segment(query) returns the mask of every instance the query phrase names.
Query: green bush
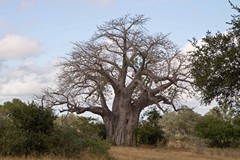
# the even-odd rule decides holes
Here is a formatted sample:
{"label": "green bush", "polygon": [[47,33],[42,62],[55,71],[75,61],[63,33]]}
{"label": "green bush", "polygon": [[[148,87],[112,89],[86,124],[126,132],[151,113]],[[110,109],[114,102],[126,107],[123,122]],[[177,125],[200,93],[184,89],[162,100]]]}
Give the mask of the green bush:
{"label": "green bush", "polygon": [[143,145],[165,145],[167,141],[167,140],[162,129],[162,127],[159,122],[161,118],[160,114],[155,108],[145,113],[146,120],[142,120],[139,125],[139,127],[135,130],[135,134],[137,143],[137,145],[145,144]]}
{"label": "green bush", "polygon": [[50,153],[55,155],[67,157],[74,157],[78,155],[83,150],[84,146],[83,142],[79,134],[76,129],[69,126],[56,126],[54,132],[50,138],[49,139]]}
{"label": "green bush", "polygon": [[96,137],[103,139],[106,139],[106,129],[104,124],[100,122],[93,118],[89,117],[80,117],[74,114],[69,114],[67,115],[63,115],[57,118],[55,122],[56,122],[57,125],[62,126],[71,126],[78,129],[81,133],[87,136]]}
{"label": "green bush", "polygon": [[5,156],[20,156],[37,155],[50,154],[58,156],[69,157],[77,157],[83,153],[87,152],[95,154],[106,154],[110,146],[107,142],[102,140],[102,137],[98,136],[102,134],[103,128],[100,127],[99,123],[95,123],[95,120],[91,118],[80,117],[73,115],[65,117],[68,121],[63,123],[59,123],[59,117],[57,122],[55,121],[56,117],[55,117],[50,109],[47,109],[37,105],[36,103],[27,104],[15,98],[12,102],[8,102],[0,106],[0,155]]}
{"label": "green bush", "polygon": [[208,140],[207,142],[210,147],[220,147],[222,148],[227,147],[236,146],[238,137],[237,136],[237,131],[231,123],[230,121],[226,121],[219,117],[211,115],[205,115],[204,117],[200,119],[196,126],[195,130],[198,137],[207,139]]}
{"label": "green bush", "polygon": [[53,132],[54,122],[55,117],[50,110],[40,107],[36,103],[27,104],[15,98],[12,102],[8,102],[1,106],[2,115],[0,118],[2,122],[0,126],[1,130],[0,139],[0,154],[5,155],[22,155],[39,154],[43,154],[48,152],[48,142],[47,137]]}
{"label": "green bush", "polygon": [[110,145],[108,142],[101,140],[101,138],[94,136],[94,132],[91,133],[88,131],[93,129],[92,128],[90,129],[91,124],[86,123],[84,129],[88,128],[89,130],[80,130],[82,129],[75,126],[64,125],[62,126],[56,126],[53,134],[50,139],[49,144],[51,149],[50,152],[55,155],[58,155],[70,158],[79,156],[82,152],[89,152],[95,154],[106,154],[110,147]]}
{"label": "green bush", "polygon": [[88,151],[95,154],[107,154],[109,149],[110,149],[110,145],[111,147],[110,143],[109,143],[106,141],[102,140],[98,138],[93,138],[83,137],[83,141],[84,141],[85,148],[87,148],[87,152]]}

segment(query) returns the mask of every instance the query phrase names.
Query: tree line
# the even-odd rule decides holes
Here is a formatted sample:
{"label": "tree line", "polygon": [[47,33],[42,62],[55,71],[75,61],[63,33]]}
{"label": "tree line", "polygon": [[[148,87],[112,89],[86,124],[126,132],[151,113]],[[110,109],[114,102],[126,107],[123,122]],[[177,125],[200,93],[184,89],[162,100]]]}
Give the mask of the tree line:
{"label": "tree line", "polygon": [[[179,140],[185,142],[183,141],[188,141],[192,145],[196,147],[202,147],[197,144],[200,141],[202,141],[202,145],[206,147],[218,147],[222,148],[229,147],[240,147],[240,115],[234,115],[232,111],[229,107],[225,106],[216,106],[208,112],[203,116],[195,112],[191,109],[182,110],[178,112],[173,111],[165,114],[161,115],[159,111],[154,108],[146,112],[146,116],[145,119],[142,119],[136,133],[137,145],[146,145],[165,146],[171,139],[174,143]],[[228,115],[231,114],[231,116]]]}
{"label": "tree line", "polygon": [[[80,117],[74,114],[56,116],[51,109],[40,106],[35,103],[25,103],[18,99],[14,99],[10,102],[7,102],[0,106],[0,156],[36,156],[47,155],[59,156],[68,158],[79,157],[84,153],[96,154],[108,157],[107,151],[110,147],[110,143],[106,141],[106,129],[104,124],[100,121],[92,118]],[[140,119],[139,126],[133,130],[137,146],[147,145],[158,146],[166,146],[169,141],[187,141],[195,145],[201,140],[206,147],[218,147],[222,148],[229,147],[240,147],[240,115],[236,115],[230,106],[223,105],[215,107],[203,116],[195,112],[191,109],[187,109],[176,112],[172,111],[162,115],[157,108],[152,108],[144,113]]]}

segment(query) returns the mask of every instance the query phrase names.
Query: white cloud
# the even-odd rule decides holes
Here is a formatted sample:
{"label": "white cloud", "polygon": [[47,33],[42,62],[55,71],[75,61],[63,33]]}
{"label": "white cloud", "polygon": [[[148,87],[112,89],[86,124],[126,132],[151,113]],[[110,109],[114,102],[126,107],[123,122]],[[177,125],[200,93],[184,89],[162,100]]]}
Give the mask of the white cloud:
{"label": "white cloud", "polygon": [[27,36],[23,36],[14,34],[10,34],[0,39],[0,59],[12,59],[23,58],[37,54],[38,54],[40,49],[39,44],[36,39]]}
{"label": "white cloud", "polygon": [[39,82],[37,80],[36,76],[32,75],[23,75],[25,76],[17,79],[14,79],[10,80],[10,81],[2,86],[1,91],[1,95],[4,96],[13,96],[26,95],[30,95],[39,91]]}
{"label": "white cloud", "polygon": [[22,99],[33,98],[35,94],[40,94],[43,88],[47,87],[48,86],[54,86],[54,81],[56,76],[57,70],[55,66],[55,61],[49,62],[42,66],[38,66],[33,62],[32,62],[27,61],[22,64],[16,67],[12,68],[10,68],[6,70],[0,74],[0,102],[7,101],[8,101],[14,98],[18,98]]}
{"label": "white cloud", "polygon": [[0,72],[3,67],[3,62],[5,61],[0,59]]}

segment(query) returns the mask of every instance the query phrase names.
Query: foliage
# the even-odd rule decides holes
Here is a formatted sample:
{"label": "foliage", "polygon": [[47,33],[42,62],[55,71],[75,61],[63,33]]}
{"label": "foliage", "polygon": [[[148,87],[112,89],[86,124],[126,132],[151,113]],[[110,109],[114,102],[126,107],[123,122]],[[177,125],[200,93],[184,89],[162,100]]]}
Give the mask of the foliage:
{"label": "foliage", "polygon": [[51,136],[50,141],[50,152],[55,155],[60,155],[66,157],[74,157],[78,155],[83,149],[83,143],[82,139],[76,129],[69,126],[67,126],[61,127],[57,126],[54,131],[54,134]]}
{"label": "foliage", "polygon": [[221,103],[227,103],[236,107],[239,108],[240,90],[240,47],[240,17],[240,9],[235,6],[231,4],[234,9],[238,12],[238,15],[232,15],[233,19],[229,24],[233,26],[225,33],[218,32],[215,34],[211,34],[211,31],[207,32],[206,36],[199,43],[197,40],[193,40],[192,43],[194,49],[191,53],[191,59],[192,65],[191,72],[194,78],[197,90],[201,92],[202,96],[202,100],[206,103],[210,103],[214,99]]}
{"label": "foliage", "polygon": [[[206,131],[207,132],[211,132],[211,130],[207,131],[206,129],[203,134],[201,130],[200,138],[201,137],[210,139],[210,146],[223,147],[236,146],[240,145],[240,118],[239,113],[236,112],[235,107],[231,107],[233,106],[224,103],[219,106],[217,106],[213,108],[205,115],[205,119],[200,120],[198,124],[199,125],[205,125],[202,123],[208,123],[209,120],[209,122],[208,127],[212,129],[212,133],[210,134],[215,134],[215,139],[212,138],[214,137],[207,135]],[[199,133],[199,128],[195,131]],[[201,136],[205,134],[205,137]],[[221,142],[219,144],[218,140],[219,141]]]}
{"label": "foliage", "polygon": [[239,115],[238,110],[234,107],[233,106],[226,103],[223,103],[219,105],[212,108],[207,114],[208,115],[210,115],[218,117],[224,119],[224,120],[232,122],[235,117]]}
{"label": "foliage", "polygon": [[77,157],[84,151],[91,153],[97,154],[101,154],[105,155],[110,147],[109,143],[102,140],[98,135],[98,123],[92,123],[93,119],[89,118],[80,117],[74,116],[69,116],[70,118],[67,117],[71,123],[63,123],[62,125],[58,124],[59,118],[55,121],[58,122],[54,124],[54,120],[56,119],[51,110],[41,107],[34,103],[27,104],[17,99],[13,99],[12,102],[7,102],[0,106],[0,150],[0,154],[5,156],[9,155],[16,156],[20,156],[51,154],[59,156],[68,157]]}
{"label": "foliage", "polygon": [[3,107],[5,111],[5,116],[1,116],[1,121],[5,121],[4,125],[1,125],[2,131],[1,129],[0,146],[1,150],[0,153],[4,155],[21,155],[38,154],[42,154],[48,151],[47,137],[53,132],[54,122],[55,116],[53,115],[51,110],[43,108],[34,103],[27,104],[17,99],[13,99],[13,101],[4,103]]}
{"label": "foliage", "polygon": [[171,112],[164,114],[160,122],[163,127],[163,129],[167,136],[172,137],[180,136],[184,137],[189,136],[193,136],[195,132],[195,127],[198,120],[200,119],[201,115],[200,115],[192,110],[190,109],[186,109],[176,112]]}
{"label": "foliage", "polygon": [[17,107],[13,106],[9,108],[9,118],[13,121],[14,125],[18,128],[26,131],[30,133],[31,132],[47,134],[49,134],[53,131],[54,121],[55,117],[50,109],[43,108],[42,106],[37,106],[36,104],[32,103],[31,104],[19,107]]}
{"label": "foliage", "polygon": [[161,116],[159,112],[154,108],[153,109],[146,112],[144,116],[145,118],[146,116],[146,120],[142,120],[140,123],[139,127],[137,128],[135,132],[137,143],[138,144],[154,145],[161,144],[165,145],[167,141],[167,138],[166,140],[163,130],[162,132],[162,127],[159,122],[160,122]]}
{"label": "foliage", "polygon": [[62,126],[70,126],[74,128],[77,128],[81,133],[87,135],[85,136],[97,137],[102,139],[106,139],[106,129],[104,124],[93,118],[89,117],[81,117],[74,114],[66,114],[68,115],[63,115],[57,118],[55,122],[57,125]]}
{"label": "foliage", "polygon": [[234,126],[236,134],[236,137],[238,137],[238,143],[240,147],[240,115],[235,116],[232,120],[232,123]]}
{"label": "foliage", "polygon": [[90,138],[86,137],[88,138],[84,138],[85,146],[91,153],[98,154],[107,154],[109,149],[110,149],[110,145],[111,147],[110,143],[109,143],[106,141],[104,141],[98,138]]}
{"label": "foliage", "polygon": [[195,129],[196,131],[196,135],[200,137],[200,138],[204,138],[209,140],[208,143],[210,147],[228,147],[232,146],[239,145],[239,130],[238,130],[232,125],[230,121],[225,121],[223,118],[212,115],[206,115],[200,119],[197,124]]}
{"label": "foliage", "polygon": [[61,155],[67,157],[76,157],[80,155],[78,154],[84,151],[85,151],[96,154],[106,154],[110,147],[110,144],[107,142],[102,140],[102,137],[99,136],[100,130],[99,126],[98,128],[98,123],[94,122],[97,120],[93,119],[94,118],[79,117],[73,114],[69,114],[71,115],[61,115],[63,116],[57,118],[56,121],[57,124],[55,128],[54,133],[50,139],[51,150],[51,154],[52,153],[56,155]]}

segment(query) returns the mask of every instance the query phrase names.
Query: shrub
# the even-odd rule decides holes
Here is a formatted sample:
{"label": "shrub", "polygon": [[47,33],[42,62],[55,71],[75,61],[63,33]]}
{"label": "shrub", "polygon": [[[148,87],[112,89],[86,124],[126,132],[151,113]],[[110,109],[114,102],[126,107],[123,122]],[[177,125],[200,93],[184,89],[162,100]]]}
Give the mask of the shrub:
{"label": "shrub", "polygon": [[95,154],[104,154],[104,155],[108,153],[108,149],[109,151],[111,144],[106,141],[102,140],[98,138],[89,138],[85,137],[85,138],[83,137],[84,144],[87,149],[87,151],[88,151]]}
{"label": "shrub", "polygon": [[71,123],[57,124],[53,123],[56,118],[53,114],[51,110],[41,107],[34,103],[27,104],[15,98],[12,102],[8,102],[1,106],[0,104],[0,155],[5,156],[21,156],[36,155],[51,154],[68,158],[77,157],[83,153],[87,152],[95,154],[106,154],[110,146],[107,142],[102,140],[99,136],[103,129],[99,127],[99,123],[95,123],[92,118],[87,118],[74,116],[70,117]]}
{"label": "shrub", "polygon": [[159,121],[161,118],[160,114],[154,107],[153,109],[145,113],[146,119],[141,121],[139,126],[135,131],[135,133],[137,144],[151,145],[155,145],[159,144],[164,145],[166,144],[167,140],[162,129],[162,127],[159,122]]}
{"label": "shrub", "polygon": [[91,135],[87,136],[86,134],[81,132],[76,128],[69,126],[56,126],[55,130],[51,137],[50,138],[49,143],[51,150],[50,148],[50,153],[55,154],[53,155],[58,155],[70,158],[73,157],[77,157],[83,152],[88,152],[96,154],[106,154],[110,147],[110,144],[105,141],[104,141],[97,137],[92,137]]}
{"label": "shrub", "polygon": [[11,102],[7,102],[1,107],[5,108],[5,113],[1,117],[1,121],[5,121],[4,125],[0,125],[1,130],[0,145],[1,150],[0,153],[3,155],[22,155],[39,154],[43,154],[48,152],[48,141],[47,139],[53,130],[55,117],[50,110],[41,107],[34,103],[28,104],[24,103],[17,99],[15,99]]}
{"label": "shrub", "polygon": [[98,136],[102,133],[102,128],[98,127],[100,123],[95,123],[95,119],[83,117],[79,117],[75,115],[71,114],[69,115],[64,115],[58,118],[57,119],[54,133],[52,135],[49,142],[50,142],[51,153],[55,155],[60,155],[62,156],[71,158],[72,157],[77,157],[82,154],[81,153],[85,152],[89,152],[95,154],[106,154],[109,148],[110,148],[110,144],[105,141],[102,140],[102,136]]}
{"label": "shrub", "polygon": [[236,131],[231,123],[231,122],[223,120],[222,118],[215,116],[209,115],[205,115],[204,117],[200,119],[196,126],[196,135],[201,138],[204,138],[208,140],[207,142],[210,147],[222,147],[220,148],[226,147],[230,147],[234,145],[235,145],[237,139],[236,132]]}
{"label": "shrub", "polygon": [[55,155],[60,155],[66,157],[74,157],[78,155],[82,151],[83,147],[83,142],[79,135],[79,134],[76,129],[69,126],[65,126],[59,127],[61,126],[56,126],[54,132],[50,138],[49,139],[50,153],[51,153]]}

